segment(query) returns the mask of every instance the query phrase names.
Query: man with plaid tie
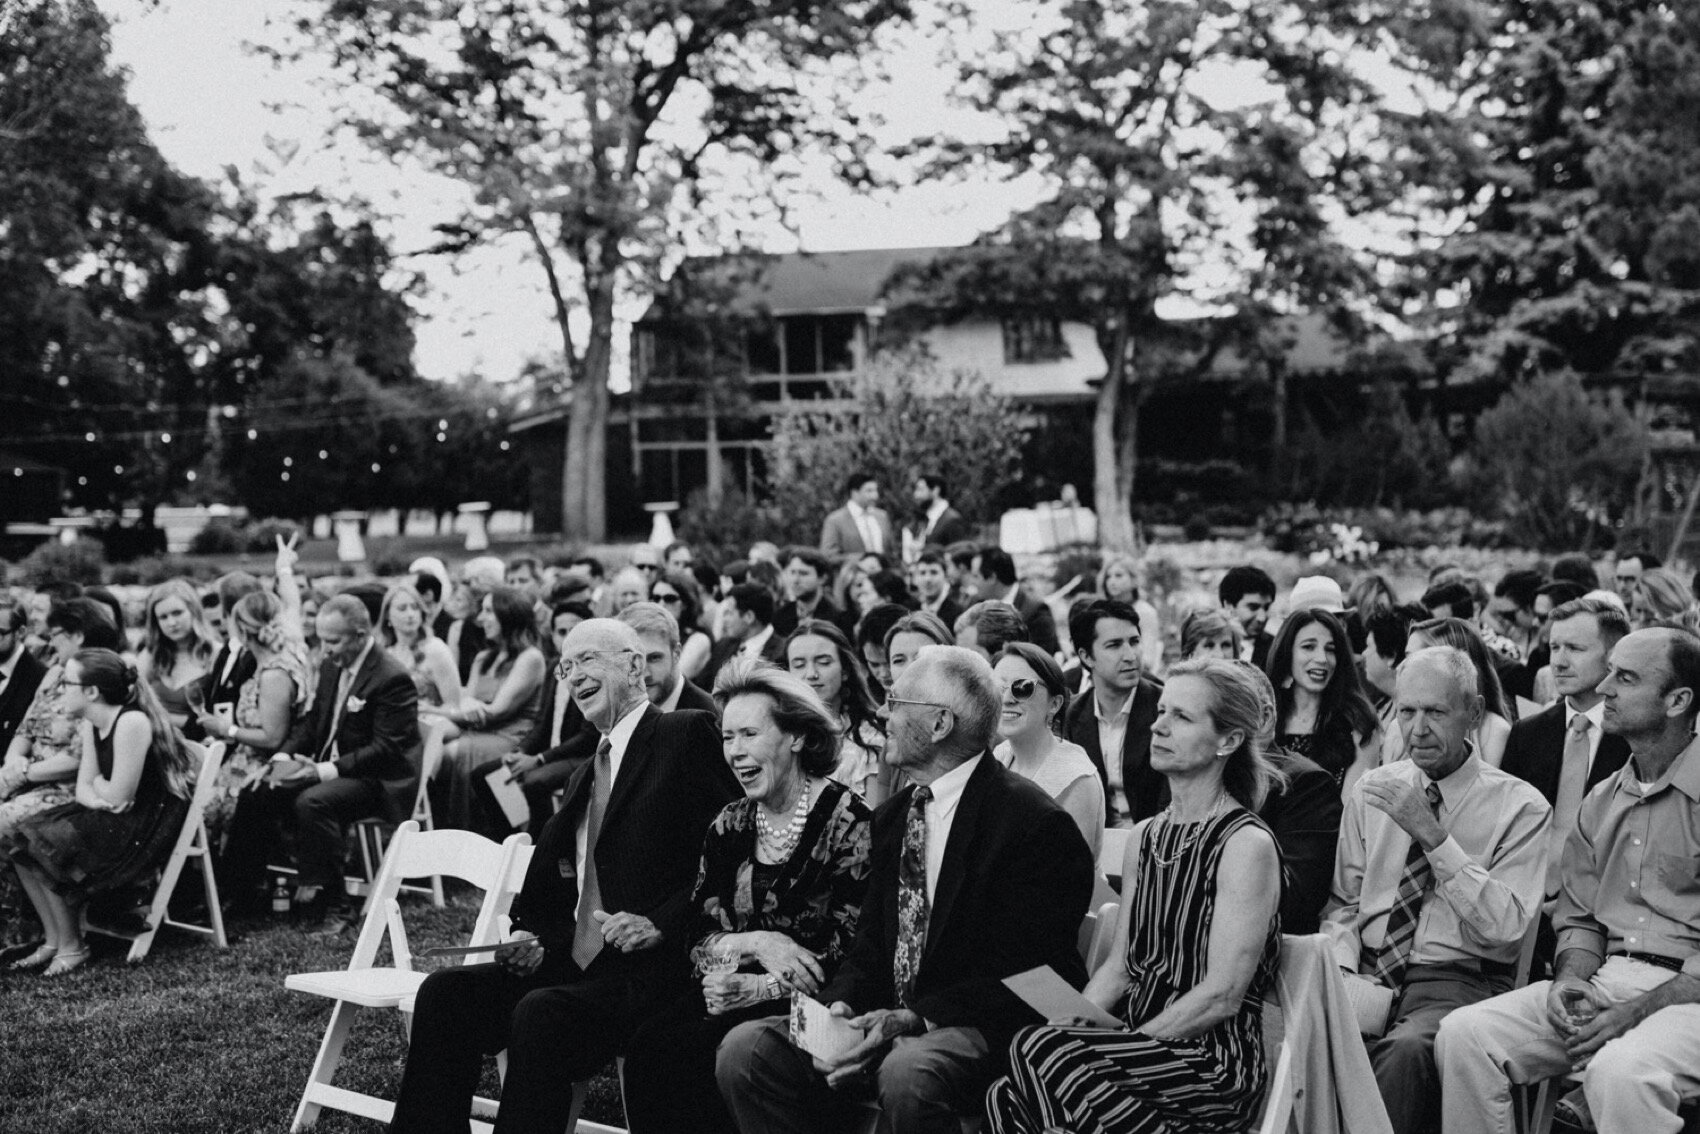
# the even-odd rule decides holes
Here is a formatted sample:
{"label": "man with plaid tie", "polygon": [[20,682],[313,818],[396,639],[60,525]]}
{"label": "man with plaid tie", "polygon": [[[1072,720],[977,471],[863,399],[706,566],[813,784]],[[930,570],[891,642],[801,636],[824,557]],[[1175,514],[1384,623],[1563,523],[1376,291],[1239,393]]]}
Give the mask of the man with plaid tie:
{"label": "man with plaid tie", "polygon": [[1542,901],[1551,808],[1532,786],[1482,762],[1471,739],[1484,711],[1475,668],[1466,653],[1451,647],[1434,647],[1409,654],[1396,676],[1395,713],[1408,759],[1373,769],[1362,777],[1345,802],[1334,880],[1322,927],[1341,966],[1355,979],[1373,980],[1395,992],[1386,1033],[1369,1042],[1369,1054],[1394,1132],[1404,1134],[1432,1127],[1439,1114],[1439,1082],[1432,1048],[1441,1019],[1454,1009],[1510,989],[1519,946]]}
{"label": "man with plaid tie", "polygon": [[776,1134],[858,1127],[866,1121],[861,1101],[878,1100],[880,1131],[890,1134],[959,1134],[961,1117],[982,1117],[985,1090],[1007,1065],[1008,1046],[1016,1030],[1042,1021],[1001,983],[1003,978],[1046,964],[1079,989],[1087,977],[1075,943],[1093,888],[1093,856],[1071,819],[1046,794],[989,757],[1002,698],[989,663],[969,649],[943,646],[924,649],[896,682],[887,699],[888,735],[884,758],[904,772],[911,784],[876,811],[869,885],[854,948],[818,999],[865,1033],[862,1042],[830,1063],[814,1059],[791,1044],[785,1019],[746,1022],[731,1031],[719,1048],[716,1078],[742,1134]]}

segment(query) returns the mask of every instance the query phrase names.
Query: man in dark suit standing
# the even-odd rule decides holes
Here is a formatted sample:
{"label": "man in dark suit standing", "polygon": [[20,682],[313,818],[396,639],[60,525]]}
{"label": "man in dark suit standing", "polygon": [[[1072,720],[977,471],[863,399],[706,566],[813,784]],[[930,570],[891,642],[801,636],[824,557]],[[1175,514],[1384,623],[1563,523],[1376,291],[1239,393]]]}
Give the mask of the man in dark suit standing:
{"label": "man in dark suit standing", "polygon": [[519,936],[499,951],[493,963],[448,968],[429,976],[418,992],[407,1060],[391,1129],[407,1133],[465,1131],[483,1056],[506,1049],[509,1061],[495,1128],[498,1134],[536,1134],[565,1127],[574,1083],[604,1067],[648,1014],[687,987],[689,975],[684,945],[696,912],[689,905],[704,833],[717,812],[737,794],[712,714],[690,711],[663,713],[645,697],[643,643],[630,625],[599,618],[582,624],[569,633],[561,655],[572,697],[600,737],[595,757],[571,780],[564,806],[545,828],[511,912]]}
{"label": "man in dark suit standing", "polygon": [[869,471],[857,471],[849,477],[846,484],[847,501],[844,506],[830,513],[823,522],[820,544],[821,551],[834,560],[862,555],[871,552],[894,558],[898,550],[895,544],[892,525],[888,514],[877,506],[879,491],[877,479]]}
{"label": "man in dark suit standing", "polygon": [[964,516],[951,506],[947,498],[947,485],[943,477],[935,472],[923,472],[918,476],[912,492],[912,498],[920,514],[918,519],[905,526],[903,561],[912,563],[925,547],[941,548],[970,537],[970,527]]}
{"label": "man in dark suit standing", "polygon": [[760,584],[745,582],[733,586],[728,593],[723,609],[723,627],[725,636],[714,644],[709,660],[701,676],[705,688],[712,690],[715,677],[723,665],[733,657],[759,658],[784,668],[785,640],[772,626],[775,606],[772,594]]}
{"label": "man in dark suit standing", "polygon": [[[1549,639],[1553,683],[1562,700],[1513,726],[1502,761],[1501,769],[1532,784],[1552,807],[1552,827],[1547,860],[1546,909],[1557,899],[1563,846],[1576,825],[1582,802],[1595,785],[1615,774],[1629,760],[1629,744],[1620,734],[1604,732],[1604,703],[1598,687],[1607,674],[1609,653],[1631,630],[1626,616],[1612,603],[1582,597],[1561,605],[1552,612]],[[1539,963],[1550,961],[1553,942],[1550,919],[1544,916],[1535,954]]]}
{"label": "man in dark suit standing", "polygon": [[958,1131],[960,1116],[981,1116],[986,1086],[1003,1070],[1014,1032],[1041,1020],[1000,982],[1007,977],[1047,964],[1078,989],[1087,977],[1075,941],[1095,880],[1091,852],[1067,815],[1031,783],[1003,769],[989,754],[1001,700],[985,659],[959,647],[928,648],[897,678],[887,702],[888,739],[883,758],[903,771],[911,784],[876,812],[869,885],[852,951],[817,998],[866,1032],[865,1040],[834,1062],[817,1061],[791,1044],[785,1017],[746,1022],[733,1029],[718,1049],[717,1079],[742,1134],[781,1134],[826,1128],[833,1118],[857,1114],[860,1084],[871,1082],[881,1108],[880,1130],[903,1134]]}
{"label": "man in dark suit standing", "polygon": [[317,615],[316,628],[324,655],[311,712],[296,723],[270,768],[268,784],[244,795],[233,820],[224,865],[234,898],[247,898],[261,880],[281,822],[290,816],[295,826],[298,874],[297,913],[300,924],[338,932],[349,920],[342,880],[346,829],[353,821],[377,815],[397,823],[408,819],[417,790],[421,751],[416,687],[409,673],[378,643],[363,602],[342,594],[327,601]]}
{"label": "man in dark suit standing", "polygon": [[46,671],[46,666],[23,646],[28,630],[28,615],[20,603],[0,604],[0,755],[4,754],[30,705]]}
{"label": "man in dark suit standing", "polygon": [[985,547],[976,556],[971,572],[978,585],[980,601],[993,600],[1005,602],[1015,607],[1028,627],[1029,640],[1052,655],[1058,654],[1060,647],[1054,617],[1048,605],[1026,593],[1019,584],[1013,558],[999,547]]}
{"label": "man in dark suit standing", "polygon": [[1130,604],[1101,598],[1074,610],[1069,623],[1070,638],[1083,667],[1091,674],[1092,687],[1074,698],[1065,712],[1063,734],[1086,750],[1104,781],[1107,826],[1125,825],[1158,813],[1167,797],[1167,780],[1150,767],[1150,729],[1156,717],[1161,684],[1142,675],[1141,638],[1137,613]]}

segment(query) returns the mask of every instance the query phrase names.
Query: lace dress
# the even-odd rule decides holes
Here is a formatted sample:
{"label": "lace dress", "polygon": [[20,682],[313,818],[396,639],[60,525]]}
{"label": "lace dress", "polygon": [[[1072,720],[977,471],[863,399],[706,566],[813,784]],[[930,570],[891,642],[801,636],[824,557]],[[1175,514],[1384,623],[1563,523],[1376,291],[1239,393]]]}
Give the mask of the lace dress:
{"label": "lace dress", "polygon": [[[260,749],[250,744],[236,743],[231,746],[218,773],[217,785],[204,813],[210,847],[221,851],[241,794],[251,790],[262,782],[273,750]],[[294,692],[291,708],[292,722],[305,712],[315,686],[303,646],[278,650],[258,666],[255,673],[240,688],[234,718],[237,728],[258,731],[263,725],[260,712],[261,675],[269,671],[281,671],[291,680]]]}

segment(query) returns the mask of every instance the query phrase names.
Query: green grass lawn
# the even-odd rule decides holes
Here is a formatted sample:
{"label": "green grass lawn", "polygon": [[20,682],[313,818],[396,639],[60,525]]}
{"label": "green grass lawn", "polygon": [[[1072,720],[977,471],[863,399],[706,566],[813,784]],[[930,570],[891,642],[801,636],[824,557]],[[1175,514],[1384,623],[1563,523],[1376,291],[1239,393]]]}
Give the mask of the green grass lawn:
{"label": "green grass lawn", "polygon": [[[330,1001],[284,990],[283,978],[291,972],[345,968],[354,943],[352,931],[339,939],[315,939],[271,920],[233,923],[229,951],[177,930],[162,930],[147,960],[132,968],[122,961],[127,943],[91,935],[96,954],[88,966],[61,981],[30,974],[0,973],[0,1132],[135,1134],[202,1134],[287,1130],[330,1013]],[[393,1099],[400,1080],[405,1047],[398,1013],[367,1011],[354,1028],[337,1081],[348,1088]],[[404,914],[412,950],[464,940],[476,913],[475,900],[464,896],[439,912],[420,899],[407,899]],[[622,1126],[618,1088],[610,1071],[593,1082],[584,1118]],[[314,1129],[335,1134],[378,1131],[376,1123],[327,1111]],[[498,1093],[492,1061],[482,1094]]]}

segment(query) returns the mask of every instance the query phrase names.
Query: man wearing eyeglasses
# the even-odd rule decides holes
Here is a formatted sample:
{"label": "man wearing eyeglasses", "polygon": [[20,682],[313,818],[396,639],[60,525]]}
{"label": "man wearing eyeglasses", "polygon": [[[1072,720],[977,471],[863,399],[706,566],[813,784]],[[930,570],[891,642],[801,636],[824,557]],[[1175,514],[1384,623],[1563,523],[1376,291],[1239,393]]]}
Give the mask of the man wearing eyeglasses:
{"label": "man wearing eyeglasses", "polygon": [[562,808],[545,827],[511,911],[517,936],[490,963],[447,968],[428,977],[417,994],[409,1052],[391,1130],[411,1132],[465,1131],[484,1056],[506,1049],[508,1062],[495,1129],[501,1134],[564,1129],[575,1082],[605,1067],[648,1014],[689,986],[685,942],[696,912],[690,906],[704,833],[718,811],[739,792],[725,760],[713,714],[697,711],[661,712],[646,696],[644,643],[630,625],[595,618],[574,628],[563,643],[561,664],[574,704],[600,735],[596,753],[570,781]]}
{"label": "man wearing eyeglasses", "polygon": [[28,618],[23,606],[14,602],[0,603],[0,754],[7,749],[45,674],[46,668],[24,645],[28,630]]}
{"label": "man wearing eyeglasses", "polygon": [[864,1040],[835,1060],[815,1059],[792,1044],[785,1017],[746,1022],[733,1029],[718,1048],[717,1079],[742,1134],[779,1134],[828,1128],[831,1119],[860,1117],[862,1101],[876,1099],[882,1112],[878,1129],[899,1134],[958,1130],[961,1117],[981,1117],[985,1090],[1005,1068],[1010,1040],[1021,1027],[1043,1021],[1002,984],[1002,980],[1047,965],[1078,989],[1087,978],[1075,939],[1093,890],[1093,857],[1073,820],[1037,786],[1002,767],[989,753],[1001,700],[991,666],[969,649],[941,646],[924,648],[896,681],[884,709],[889,730],[883,758],[904,772],[910,784],[876,812],[868,888],[854,947],[817,998],[864,1033]]}

